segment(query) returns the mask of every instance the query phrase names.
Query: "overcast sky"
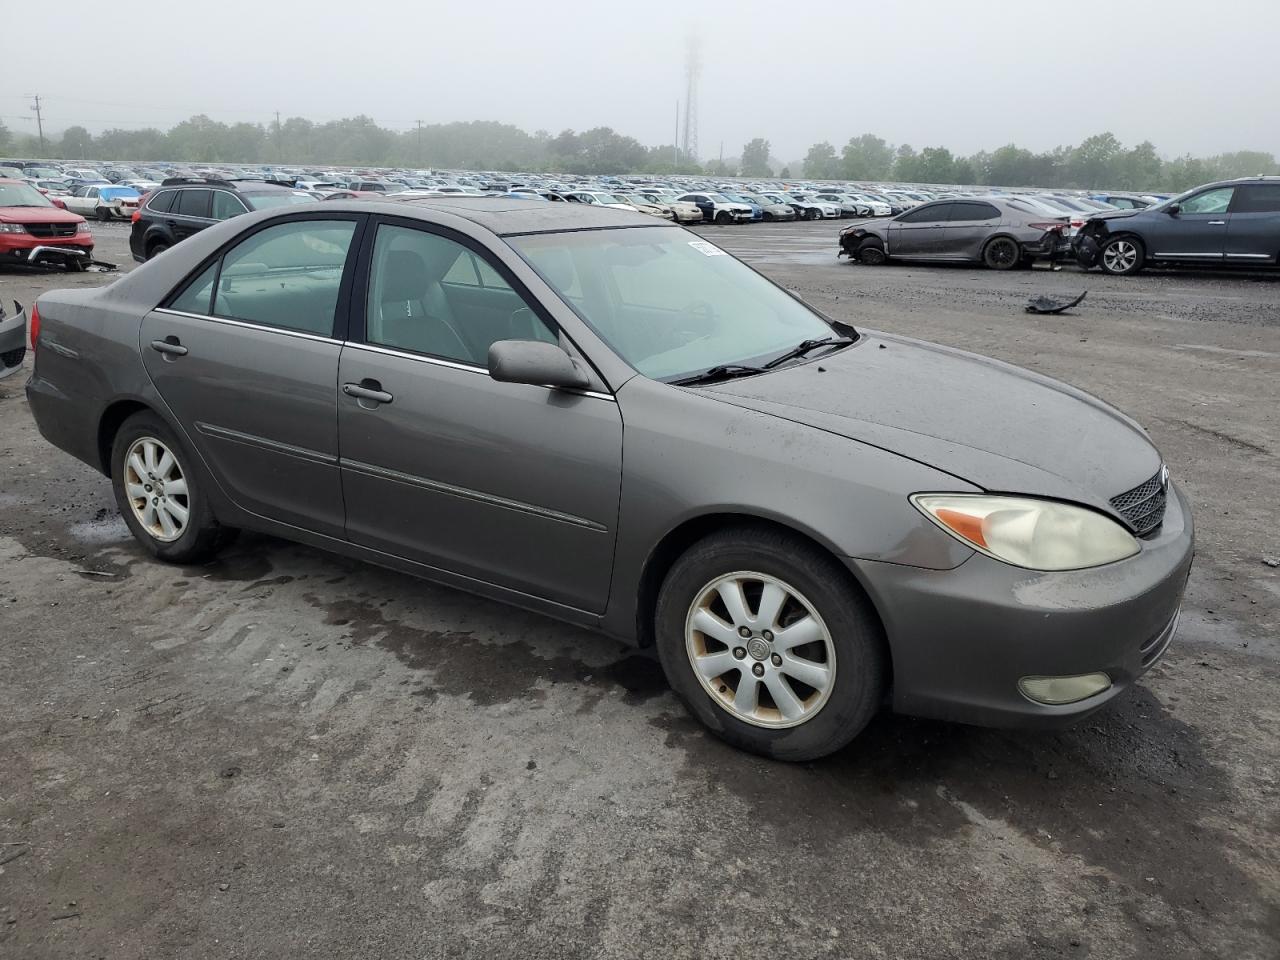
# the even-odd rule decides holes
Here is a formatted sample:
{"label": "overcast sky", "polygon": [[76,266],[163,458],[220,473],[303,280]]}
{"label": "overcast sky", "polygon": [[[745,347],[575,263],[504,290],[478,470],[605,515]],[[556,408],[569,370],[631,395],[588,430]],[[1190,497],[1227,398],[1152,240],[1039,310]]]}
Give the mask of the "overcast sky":
{"label": "overcast sky", "polygon": [[95,132],[107,127],[168,126],[197,112],[228,122],[298,115],[321,121],[365,113],[383,125],[406,130],[415,122],[490,119],[553,132],[607,125],[651,145],[673,141],[677,99],[683,111],[685,36],[693,29],[701,36],[704,63],[698,101],[700,155],[736,156],[747,139],[763,135],[780,161],[796,160],[820,139],[839,145],[863,131],[918,148],[939,144],[963,154],[1012,142],[1040,151],[1109,129],[1128,145],[1149,138],[1164,156],[1256,149],[1280,154],[1279,0],[1022,0],[901,0],[794,6],[772,0],[656,0],[622,3],[490,0],[464,3],[321,0],[270,3],[214,2],[22,3],[0,0],[6,82],[0,89],[0,118],[13,131],[35,132],[25,94],[42,94],[47,132],[80,122]]}

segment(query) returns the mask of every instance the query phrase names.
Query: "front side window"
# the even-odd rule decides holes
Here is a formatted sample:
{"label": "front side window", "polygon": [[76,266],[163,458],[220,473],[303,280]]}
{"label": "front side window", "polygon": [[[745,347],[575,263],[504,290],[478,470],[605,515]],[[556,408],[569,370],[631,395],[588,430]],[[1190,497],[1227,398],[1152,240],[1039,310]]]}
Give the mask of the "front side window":
{"label": "front side window", "polygon": [[366,340],[373,344],[485,367],[490,344],[503,339],[538,339],[555,343],[556,337],[521,297],[486,260],[455,240],[421,230],[386,224],[379,226],[374,246],[366,308]]}
{"label": "front side window", "polygon": [[213,192],[212,207],[212,217],[217,220],[224,220],[247,212],[246,207],[235,195],[226,191],[219,190]]}
{"label": "front side window", "polygon": [[1234,194],[1234,187],[1223,187],[1206,191],[1189,198],[1180,204],[1180,212],[1190,214],[1222,214],[1226,213]]}
{"label": "front side window", "polygon": [[800,302],[719,248],[676,227],[637,228],[545,234],[513,238],[509,241],[551,287],[633,368],[653,379],[677,379],[721,364],[753,362],[785,351],[803,340],[833,336],[830,326]]}
{"label": "front side window", "polygon": [[214,315],[323,336],[332,336],[340,284],[355,227],[354,221],[303,220],[274,225],[251,235],[224,255],[212,306]]}
{"label": "front side window", "polygon": [[898,223],[925,223],[936,222],[946,219],[950,204],[942,203],[918,207],[898,217]]}

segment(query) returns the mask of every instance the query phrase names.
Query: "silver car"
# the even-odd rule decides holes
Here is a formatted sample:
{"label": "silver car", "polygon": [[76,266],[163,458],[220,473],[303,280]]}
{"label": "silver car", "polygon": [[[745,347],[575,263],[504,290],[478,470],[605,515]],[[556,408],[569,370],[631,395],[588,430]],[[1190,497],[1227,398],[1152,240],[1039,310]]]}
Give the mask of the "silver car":
{"label": "silver car", "polygon": [[1038,205],[1015,198],[981,197],[937,200],[921,204],[892,218],[858,221],[842,230],[839,239],[840,253],[868,265],[880,265],[891,259],[932,260],[979,262],[995,270],[1013,269],[1040,257],[1053,257],[1068,251],[1069,216],[1058,216]]}
{"label": "silver car", "polygon": [[1053,724],[1091,713],[1130,686],[1160,657],[1172,637],[1194,546],[1189,506],[1144,431],[1121,413],[1067,385],[971,354],[831,321],[708,241],[658,219],[594,205],[461,197],[411,201],[341,201],[253,212],[212,226],[104,288],[46,292],[29,310],[35,361],[26,396],[43,436],[109,476],[121,514],[142,546],[163,561],[206,561],[243,527],[296,540],[544,613],[655,650],[673,688],[706,727],[736,746],[786,760],[815,758],[846,745],[885,702],[905,713],[987,724]]}

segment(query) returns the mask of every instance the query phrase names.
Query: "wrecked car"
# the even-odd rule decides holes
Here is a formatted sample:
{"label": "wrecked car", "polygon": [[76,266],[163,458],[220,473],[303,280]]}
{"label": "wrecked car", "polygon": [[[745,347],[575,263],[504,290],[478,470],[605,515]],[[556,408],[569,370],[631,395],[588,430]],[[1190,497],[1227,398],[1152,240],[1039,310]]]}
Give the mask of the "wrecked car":
{"label": "wrecked car", "polygon": [[61,197],[65,208],[86,217],[91,216],[103,221],[118,220],[128,220],[139,207],[140,193],[132,187],[123,185],[94,185],[76,186],[70,193]]}
{"label": "wrecked car", "polygon": [[1043,207],[1014,198],[988,197],[969,199],[940,200],[922,204],[889,219],[879,218],[855,222],[840,232],[840,254],[868,265],[880,265],[891,259],[982,262],[991,269],[1006,270],[1026,265],[1038,258],[1053,259],[1067,248],[1068,217],[1055,217]]}
{"label": "wrecked car", "polygon": [[1112,211],[1091,216],[1077,234],[1073,246],[1076,259],[1084,268],[1100,267],[1104,272],[1118,276],[1131,276],[1150,264],[1192,264],[1246,267],[1273,266],[1280,262],[1280,176],[1236,179],[1203,185],[1171,199],[1144,208]]}
{"label": "wrecked car", "polygon": [[7,315],[4,306],[0,301],[0,380],[16,373],[21,367],[27,349],[27,324],[26,315],[20,303],[13,301],[14,312]]}
{"label": "wrecked car", "polygon": [[37,265],[86,263],[91,260],[94,242],[84,217],[61,208],[34,187],[24,182],[10,179],[0,179],[0,263]]}

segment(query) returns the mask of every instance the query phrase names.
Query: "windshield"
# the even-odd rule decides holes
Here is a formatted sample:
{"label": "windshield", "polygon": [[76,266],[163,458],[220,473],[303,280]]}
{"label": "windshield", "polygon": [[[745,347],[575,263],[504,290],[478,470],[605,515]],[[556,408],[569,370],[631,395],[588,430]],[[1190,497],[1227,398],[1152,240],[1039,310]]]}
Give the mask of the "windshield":
{"label": "windshield", "polygon": [[0,207],[49,207],[54,206],[38,190],[24,183],[0,183]]}
{"label": "windshield", "polygon": [[631,366],[652,379],[680,379],[718,365],[759,361],[789,350],[804,340],[833,336],[832,328],[811,310],[741,262],[711,244],[680,228],[634,228],[531,235],[508,240],[556,292]]}
{"label": "windshield", "polygon": [[310,194],[287,191],[276,192],[246,193],[242,195],[253,209],[260,210],[294,204],[316,202],[316,198]]}

